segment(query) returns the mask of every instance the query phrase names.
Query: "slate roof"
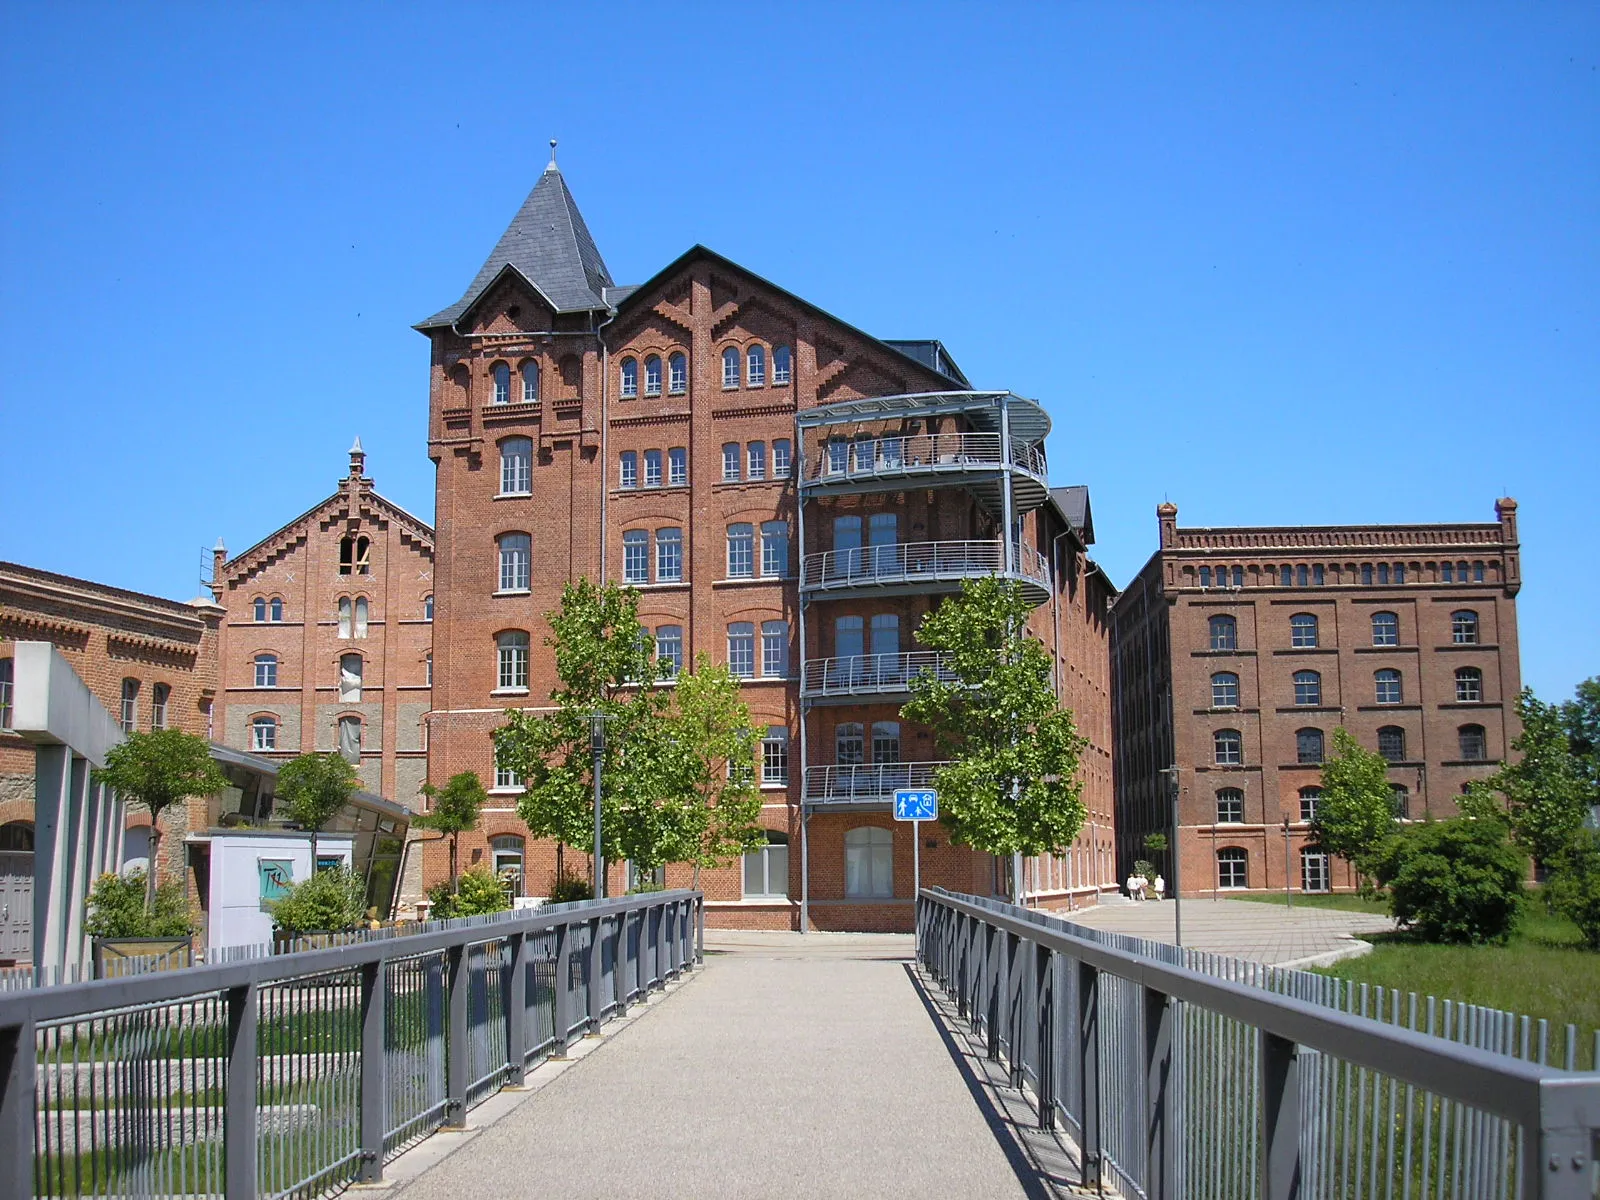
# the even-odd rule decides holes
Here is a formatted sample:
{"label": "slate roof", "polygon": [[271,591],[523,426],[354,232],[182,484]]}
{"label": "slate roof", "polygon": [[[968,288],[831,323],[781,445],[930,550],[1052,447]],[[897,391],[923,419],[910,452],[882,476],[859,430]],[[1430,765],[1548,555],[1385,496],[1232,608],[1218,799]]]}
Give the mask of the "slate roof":
{"label": "slate roof", "polygon": [[923,363],[927,367],[956,382],[964,388],[970,389],[972,385],[940,341],[936,339],[907,340],[901,339],[883,339],[884,344]]}
{"label": "slate roof", "polygon": [[420,330],[455,324],[506,271],[514,271],[547,299],[558,313],[609,309],[603,290],[614,282],[559,170],[553,162],[545,170],[460,301],[415,326]]}
{"label": "slate roof", "polygon": [[1050,488],[1051,496],[1072,528],[1078,532],[1087,546],[1094,543],[1094,537],[1088,485],[1074,485]]}

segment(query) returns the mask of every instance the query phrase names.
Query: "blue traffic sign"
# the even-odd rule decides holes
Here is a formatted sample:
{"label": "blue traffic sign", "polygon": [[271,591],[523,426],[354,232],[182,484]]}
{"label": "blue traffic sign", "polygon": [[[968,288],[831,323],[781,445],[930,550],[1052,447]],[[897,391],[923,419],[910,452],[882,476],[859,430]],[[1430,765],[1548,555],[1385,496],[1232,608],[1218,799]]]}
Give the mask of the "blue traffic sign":
{"label": "blue traffic sign", "polygon": [[937,791],[932,789],[909,789],[896,791],[894,795],[894,815],[896,820],[913,821],[932,821],[938,819]]}

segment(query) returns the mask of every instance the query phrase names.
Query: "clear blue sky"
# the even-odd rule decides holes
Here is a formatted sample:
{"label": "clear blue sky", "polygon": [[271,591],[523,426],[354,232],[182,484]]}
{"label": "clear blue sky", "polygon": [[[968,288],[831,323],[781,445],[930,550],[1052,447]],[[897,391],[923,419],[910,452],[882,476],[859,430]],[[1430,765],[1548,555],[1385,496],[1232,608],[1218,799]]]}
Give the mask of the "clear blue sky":
{"label": "clear blue sky", "polygon": [[186,600],[197,592],[207,546],[245,547],[330,493],[358,432],[381,491],[431,519],[433,470],[425,454],[427,342],[408,326],[458,298],[544,165],[548,137],[616,279],[636,282],[700,241],[880,337],[942,337],[973,381],[1041,397],[1056,418],[1049,450],[1056,482],[1092,485],[1100,561],[1123,584],[1154,549],[1156,503],[1170,496],[1184,524],[1490,520],[1497,494],[1521,500],[1525,585],[1520,598],[1524,678],[1552,697],[1600,668],[1591,507],[1600,458],[1600,5],[1451,4],[784,6],[601,5],[7,4],[0,10],[0,311],[8,336],[0,393],[0,557]]}

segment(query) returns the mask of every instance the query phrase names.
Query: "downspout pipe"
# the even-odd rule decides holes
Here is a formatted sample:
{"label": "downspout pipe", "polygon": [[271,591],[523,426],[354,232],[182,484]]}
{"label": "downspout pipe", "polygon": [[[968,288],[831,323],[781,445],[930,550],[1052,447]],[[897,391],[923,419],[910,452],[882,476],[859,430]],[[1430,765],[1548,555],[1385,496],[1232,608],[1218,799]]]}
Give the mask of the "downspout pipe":
{"label": "downspout pipe", "polygon": [[[606,327],[617,318],[616,308],[607,307],[607,318],[594,328],[594,335],[599,346],[601,366],[599,478],[600,496],[599,519],[599,540],[597,574],[599,584],[604,587],[607,577],[608,551],[609,464],[609,352],[603,335]],[[602,300],[608,289],[602,286]]]}

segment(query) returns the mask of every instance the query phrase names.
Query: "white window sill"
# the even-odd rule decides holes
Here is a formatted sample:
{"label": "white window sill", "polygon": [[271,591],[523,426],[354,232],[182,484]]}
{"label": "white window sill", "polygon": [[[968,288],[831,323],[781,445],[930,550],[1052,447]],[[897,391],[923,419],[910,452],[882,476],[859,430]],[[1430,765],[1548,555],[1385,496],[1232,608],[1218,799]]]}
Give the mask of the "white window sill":
{"label": "white window sill", "polygon": [[515,787],[494,787],[487,789],[487,794],[491,796],[519,796],[525,793],[526,789],[520,785]]}
{"label": "white window sill", "polygon": [[786,675],[782,676],[760,675],[738,677],[742,682],[751,683],[781,684],[785,685],[797,682],[797,677]]}
{"label": "white window sill", "polygon": [[793,907],[798,902],[786,896],[780,895],[761,897],[747,897],[736,900],[705,900],[705,904],[707,908],[772,907],[780,906],[787,907]]}
{"label": "white window sill", "polygon": [[522,687],[524,688],[499,688],[492,690],[489,694],[492,696],[525,696],[530,694],[530,688]]}
{"label": "white window sill", "polygon": [[760,786],[761,791],[785,792],[789,790],[790,784],[787,781],[783,782],[763,782]]}
{"label": "white window sill", "polygon": [[687,590],[690,585],[688,580],[667,580],[654,583],[635,583],[626,585],[640,591],[656,591]]}
{"label": "white window sill", "polygon": [[532,498],[532,490],[523,492],[497,492],[492,498],[496,500],[511,499],[521,498],[522,499]]}
{"label": "white window sill", "polygon": [[504,590],[497,590],[491,594],[493,598],[510,597],[519,597],[531,595],[531,589],[508,589]]}
{"label": "white window sill", "polygon": [[791,581],[793,576],[775,576],[757,575],[755,576],[743,576],[726,578],[712,581],[712,588],[737,587],[763,585],[782,585]]}

